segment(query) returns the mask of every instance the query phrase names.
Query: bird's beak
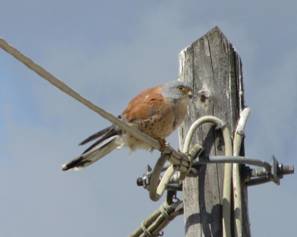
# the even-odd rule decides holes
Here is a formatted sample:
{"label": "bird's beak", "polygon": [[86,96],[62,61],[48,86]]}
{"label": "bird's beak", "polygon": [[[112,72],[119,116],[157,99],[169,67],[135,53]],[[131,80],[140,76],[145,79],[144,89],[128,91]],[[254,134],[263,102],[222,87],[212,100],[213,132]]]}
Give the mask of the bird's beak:
{"label": "bird's beak", "polygon": [[193,92],[194,91],[190,90],[188,92],[188,96],[191,100],[193,97]]}

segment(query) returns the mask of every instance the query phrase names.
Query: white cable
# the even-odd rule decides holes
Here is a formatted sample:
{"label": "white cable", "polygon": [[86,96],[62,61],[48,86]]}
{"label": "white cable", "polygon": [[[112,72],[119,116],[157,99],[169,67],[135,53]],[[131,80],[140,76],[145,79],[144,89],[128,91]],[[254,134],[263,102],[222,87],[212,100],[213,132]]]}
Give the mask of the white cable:
{"label": "white cable", "polygon": [[[233,205],[234,218],[233,222],[234,228],[234,237],[242,237],[243,232],[242,231],[242,220],[243,222],[242,213],[242,197],[241,182],[239,166],[238,164],[233,164],[232,171],[233,188],[233,192],[234,206]],[[236,129],[234,137],[233,146],[233,156],[239,156],[240,151],[244,134],[244,130],[248,117],[250,113],[250,108],[247,107],[241,111],[239,120]]]}

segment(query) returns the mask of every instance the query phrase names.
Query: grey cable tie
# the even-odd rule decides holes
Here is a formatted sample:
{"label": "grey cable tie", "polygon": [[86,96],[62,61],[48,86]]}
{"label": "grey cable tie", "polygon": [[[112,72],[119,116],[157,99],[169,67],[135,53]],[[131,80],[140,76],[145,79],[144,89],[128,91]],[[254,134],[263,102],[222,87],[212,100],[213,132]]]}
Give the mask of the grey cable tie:
{"label": "grey cable tie", "polygon": [[169,219],[170,217],[170,216],[166,207],[165,206],[161,206],[160,210],[162,215],[166,218]]}
{"label": "grey cable tie", "polygon": [[145,226],[143,221],[141,224],[141,228],[143,231],[145,235],[145,237],[154,237],[146,227]]}

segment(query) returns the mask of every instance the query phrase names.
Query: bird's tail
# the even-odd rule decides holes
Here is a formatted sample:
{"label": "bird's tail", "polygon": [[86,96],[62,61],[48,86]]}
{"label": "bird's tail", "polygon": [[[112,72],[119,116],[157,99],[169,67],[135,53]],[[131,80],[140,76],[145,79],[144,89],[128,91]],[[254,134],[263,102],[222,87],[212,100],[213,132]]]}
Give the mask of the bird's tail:
{"label": "bird's tail", "polygon": [[80,145],[83,145],[89,142],[96,140],[93,144],[86,149],[80,156],[73,160],[67,163],[62,166],[62,171],[66,171],[70,169],[79,169],[90,165],[103,157],[115,149],[122,146],[122,140],[120,139],[121,131],[114,126],[110,126],[90,136],[81,142]]}

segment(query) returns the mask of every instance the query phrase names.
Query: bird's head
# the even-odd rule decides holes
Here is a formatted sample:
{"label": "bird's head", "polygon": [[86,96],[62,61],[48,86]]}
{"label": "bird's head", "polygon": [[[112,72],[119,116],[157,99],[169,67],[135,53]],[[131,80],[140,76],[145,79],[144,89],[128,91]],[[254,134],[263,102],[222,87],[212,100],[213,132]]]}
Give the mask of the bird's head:
{"label": "bird's head", "polygon": [[175,99],[192,98],[193,94],[193,90],[191,86],[188,84],[184,82],[176,80],[177,81],[171,81],[164,84],[162,88],[163,90],[164,96],[168,97],[169,98]]}

